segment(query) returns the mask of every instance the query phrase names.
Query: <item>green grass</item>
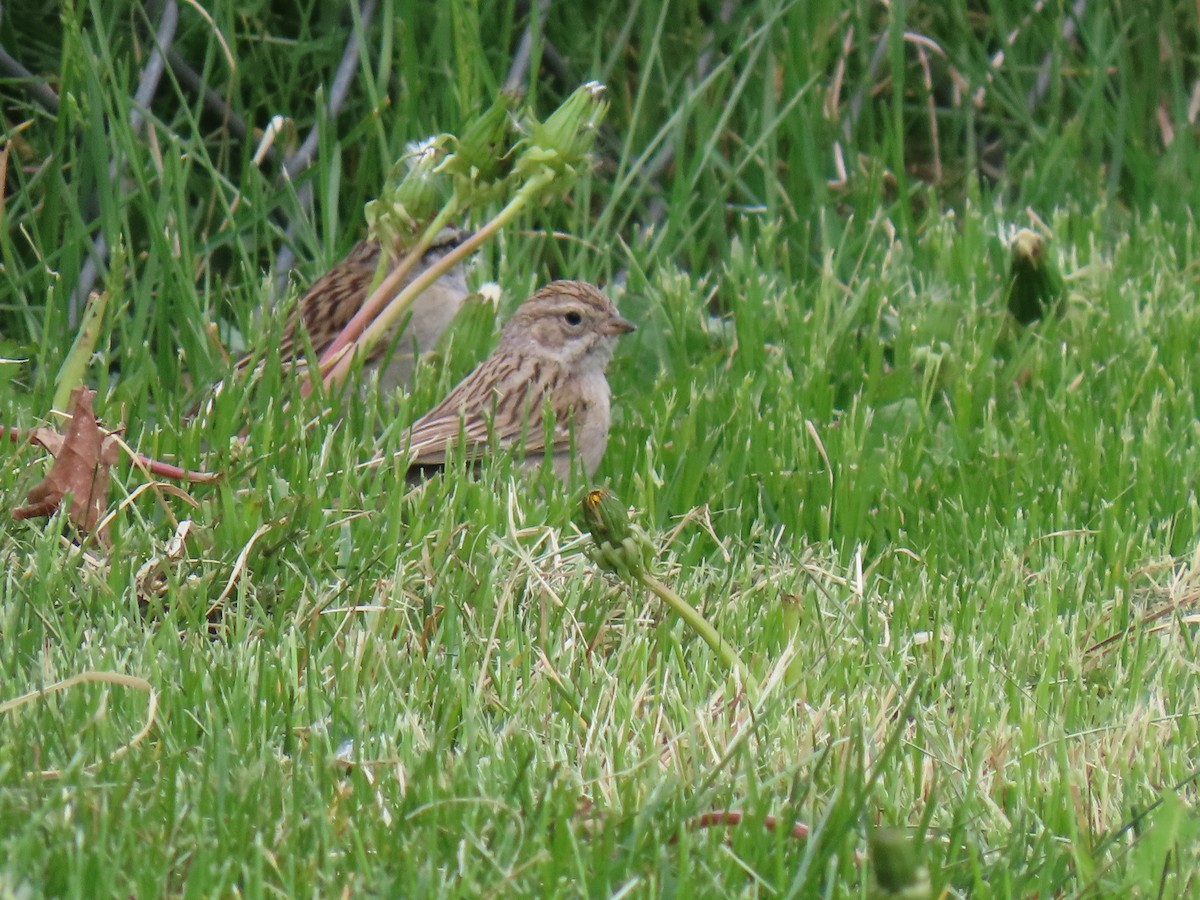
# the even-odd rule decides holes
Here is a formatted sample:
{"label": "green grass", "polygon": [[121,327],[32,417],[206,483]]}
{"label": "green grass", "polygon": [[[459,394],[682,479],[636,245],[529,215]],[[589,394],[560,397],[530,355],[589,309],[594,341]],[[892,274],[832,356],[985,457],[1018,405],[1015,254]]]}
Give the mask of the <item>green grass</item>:
{"label": "green grass", "polygon": [[[207,3],[211,25],[184,4],[174,47],[258,129],[277,113],[296,119],[291,146],[320,124],[313,212],[187,91],[166,75],[152,107],[153,139],[128,128],[131,99],[150,44],[141,4],[82,2],[5,12],[0,42],[64,98],[56,116],[35,107],[13,81],[2,89],[8,154],[0,248],[0,358],[0,414],[0,423],[30,427],[44,417],[73,334],[66,311],[91,237],[102,233],[113,252],[97,286],[114,294],[108,324],[88,374],[100,415],[145,454],[227,473],[220,485],[190,487],[194,507],[123,466],[114,479],[112,548],[71,544],[64,521],[0,522],[0,703],[83,672],[117,672],[147,680],[158,700],[150,733],[114,758],[146,723],[148,696],[138,688],[86,682],[0,714],[0,896],[634,895],[868,896],[873,878],[857,861],[873,824],[912,828],[937,891],[954,896],[1188,896],[1197,886],[1196,756],[1200,694],[1192,603],[1200,584],[1200,428],[1197,167],[1186,111],[1197,72],[1195,11],[1189,4],[1091,4],[1068,42],[1056,8],[1024,21],[1028,4],[942,5],[743,4],[726,24],[704,3],[597,4],[584,25],[570,4],[552,4],[543,33],[567,68],[535,67],[528,98],[543,115],[582,80],[603,79],[613,104],[588,178],[485,249],[470,278],[502,284],[505,314],[533,286],[558,275],[624,284],[612,293],[640,330],[623,340],[610,371],[617,416],[599,480],[609,483],[659,544],[658,574],[716,624],[764,685],[753,710],[706,646],[649,596],[603,575],[583,556],[575,489],[497,459],[475,478],[443,477],[413,491],[398,472],[360,470],[486,352],[494,332],[481,320],[455,334],[409,395],[352,394],[328,413],[271,369],[258,389],[224,391],[204,420],[183,415],[243,347],[273,332],[256,319],[289,224],[305,284],[362,236],[362,211],[407,141],[457,127],[502,85],[525,22],[513,3],[382,3],[343,111],[320,112],[349,26],[326,4]],[[1004,314],[1008,235],[1046,221],[1070,291],[1066,317],[1019,334]],[[0,469],[0,495],[14,508],[45,471],[37,450],[13,444]],[[715,808],[745,812],[738,827],[701,829],[687,823]],[[807,842],[761,826],[766,815],[811,826]],[[928,83],[911,32],[933,38]],[[1051,80],[1031,112],[1026,102],[1045,59]],[[190,529],[181,555],[165,549],[183,519]],[[951,68],[985,103],[956,97]],[[850,178],[836,185],[835,141]]]}

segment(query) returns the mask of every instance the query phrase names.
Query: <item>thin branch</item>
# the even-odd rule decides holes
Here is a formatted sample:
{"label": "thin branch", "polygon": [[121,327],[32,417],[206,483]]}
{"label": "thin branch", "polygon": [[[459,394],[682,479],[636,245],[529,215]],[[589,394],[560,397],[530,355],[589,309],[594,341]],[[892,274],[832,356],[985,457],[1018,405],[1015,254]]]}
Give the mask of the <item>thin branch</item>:
{"label": "thin branch", "polygon": [[16,79],[31,97],[35,101],[47,111],[53,114],[57,113],[59,106],[59,99],[56,93],[46,84],[44,79],[39,78],[0,46],[0,72]]}
{"label": "thin branch", "polygon": [[[978,109],[982,107],[988,90],[1006,61],[1007,53],[1015,44],[1022,31],[1030,26],[1035,16],[1039,15],[1045,11],[1047,5],[1045,0],[1037,0],[1029,11],[1004,39],[1004,44],[989,60],[988,71],[984,77],[983,82],[976,90],[972,99]],[[1039,69],[1036,83],[1027,96],[1027,107],[1032,112],[1050,88],[1050,69],[1052,61],[1052,55],[1047,53]],[[1064,41],[1070,41],[1074,36],[1076,29],[1076,23],[1085,14],[1087,5],[1086,0],[1076,0],[1072,10],[1072,15],[1065,17],[1060,33]]]}
{"label": "thin branch", "polygon": [[[329,91],[323,118],[331,118],[337,115],[344,103],[357,68],[360,36],[365,34],[374,16],[377,0],[365,0],[360,9],[355,25],[352,29]],[[283,162],[282,177],[293,181],[310,165],[318,147],[320,122],[320,117],[297,151]],[[295,255],[292,249],[298,224],[294,220],[285,231],[285,240],[275,259],[276,293],[282,293],[286,287],[288,274],[295,263]],[[313,194],[311,183],[306,183],[297,190],[297,202],[301,215],[307,215],[312,206]]]}
{"label": "thin branch", "polygon": [[[365,0],[360,11],[361,28],[352,28],[329,91],[325,112],[327,118],[336,116],[344,103],[357,68],[360,35],[368,29],[375,12],[376,0]],[[283,170],[286,177],[293,178],[310,165],[319,143],[319,121],[313,127],[298,150],[284,162]]]}
{"label": "thin branch", "polygon": [[[167,62],[178,81],[201,97],[205,109],[222,121],[227,131],[236,138],[249,139],[251,135],[250,129],[245,120],[220,93],[207,84],[204,80],[179,52],[171,48],[167,54]],[[266,148],[265,156],[273,164],[279,161],[279,151],[272,145]]]}
{"label": "thin branch", "polygon": [[[292,220],[285,229],[284,241],[276,255],[274,269],[276,274],[274,288],[276,296],[281,295],[285,292],[289,275],[296,262],[296,256],[293,248],[298,228],[298,220]],[[305,182],[296,191],[297,205],[304,215],[311,209],[313,198],[313,190],[311,182]]]}
{"label": "thin branch", "polygon": [[130,124],[133,132],[139,132],[165,69],[165,53],[170,49],[178,21],[178,8],[176,0],[166,0],[161,15],[158,29],[155,34],[155,45],[148,59],[133,100],[133,107],[130,113]]}
{"label": "thin branch", "polygon": [[[677,147],[673,136],[665,140],[661,149],[646,165],[642,180],[646,184],[656,181],[661,173],[673,162]],[[715,40],[714,31],[710,29],[705,36],[701,53],[697,60],[694,77],[697,82],[703,82],[708,75],[711,67],[713,55],[712,46]],[[666,202],[661,195],[654,197],[647,213],[644,229],[648,232],[661,222],[665,215],[668,207]],[[718,18],[722,25],[728,25],[738,5],[732,0],[724,0],[718,13]]]}
{"label": "thin branch", "polygon": [[[1034,112],[1049,91],[1051,80],[1052,54],[1048,52],[1039,68],[1035,85],[1028,95],[1027,102],[1027,107],[1030,112]],[[1081,21],[1086,12],[1087,0],[1076,0],[1072,10],[1072,15],[1064,17],[1060,34],[1065,44],[1071,42],[1075,35],[1078,21]]]}
{"label": "thin branch", "polygon": [[847,113],[842,124],[842,132],[845,140],[850,141],[853,130],[862,112],[868,94],[874,87],[877,76],[886,56],[888,45],[888,36],[886,29],[880,36],[877,41],[865,75],[847,107]]}
{"label": "thin branch", "polygon": [[552,0],[538,0],[536,12],[531,18],[520,39],[504,84],[506,90],[519,90],[524,88],[532,56],[533,35],[535,26],[539,35],[543,35],[543,53],[545,49],[544,25]]}
{"label": "thin branch", "polygon": [[[178,21],[178,8],[176,0],[166,0],[159,21],[159,25],[154,37],[155,45],[143,70],[129,116],[131,128],[136,134],[140,129],[162,76],[165,64],[164,55],[172,43]],[[68,306],[68,325],[73,328],[78,323],[81,311],[95,283],[100,268],[106,261],[108,248],[104,235],[100,232],[92,242]],[[115,151],[109,167],[109,183],[116,183],[122,175],[125,164],[119,151]]]}

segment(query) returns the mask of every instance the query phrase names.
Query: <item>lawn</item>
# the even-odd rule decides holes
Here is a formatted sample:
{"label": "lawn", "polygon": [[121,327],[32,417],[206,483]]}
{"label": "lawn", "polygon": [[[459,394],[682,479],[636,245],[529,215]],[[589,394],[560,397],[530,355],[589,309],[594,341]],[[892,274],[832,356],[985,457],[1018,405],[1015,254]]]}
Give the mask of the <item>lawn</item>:
{"label": "lawn", "polygon": [[[0,44],[37,82],[1,62],[0,425],[23,430],[63,421],[51,410],[90,290],[109,300],[84,376],[102,422],[145,456],[223,474],[216,484],[164,482],[120,458],[108,493],[106,539],[80,534],[64,514],[18,521],[10,515],[47,472],[44,449],[6,441],[0,494],[0,896],[886,896],[897,856],[925,867],[912,896],[1189,896],[1197,890],[1200,537],[1200,339],[1197,122],[1200,28],[1194,3],[841,3],[549,3],[156,3],[25,0],[0,11]],[[281,309],[365,235],[364,210],[409,142],[461,129],[509,85],[543,118],[587,80],[605,83],[610,107],[582,176],[522,214],[473,258],[470,286],[498,285],[501,305],[475,304],[417,370],[411,392],[363,388],[310,397],[271,360]],[[599,473],[655,547],[654,576],[703,613],[747,665],[755,690],[657,596],[593,562],[579,512],[585,486],[503,457],[411,487],[398,466],[364,469],[487,353],[515,304],[552,277],[600,283],[639,330],[622,339],[610,368],[615,423]],[[1024,328],[1007,313],[1011,239],[1034,230],[1065,280],[1062,312]],[[233,360],[249,349],[267,360],[259,382],[233,376]]]}

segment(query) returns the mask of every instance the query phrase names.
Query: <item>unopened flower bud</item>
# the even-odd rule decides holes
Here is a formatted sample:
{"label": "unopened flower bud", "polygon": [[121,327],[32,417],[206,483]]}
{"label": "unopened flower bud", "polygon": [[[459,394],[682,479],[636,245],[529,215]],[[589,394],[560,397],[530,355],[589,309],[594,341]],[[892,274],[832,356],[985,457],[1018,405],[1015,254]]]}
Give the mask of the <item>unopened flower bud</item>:
{"label": "unopened flower bud", "polygon": [[513,141],[516,124],[513,113],[520,97],[512,91],[501,91],[492,106],[473,121],[465,130],[462,137],[454,139],[455,151],[439,165],[437,171],[451,176],[460,203],[464,205],[483,204],[504,187],[504,182],[511,170],[514,152]]}
{"label": "unopened flower bud", "polygon": [[604,97],[604,85],[593,81],[579,87],[544,123],[531,122],[530,137],[517,163],[517,172],[523,176],[531,176],[540,170],[548,168],[559,174],[577,174],[593,143],[599,126],[607,112],[608,104]]}
{"label": "unopened flower bud", "polygon": [[365,214],[370,234],[378,239],[383,247],[391,253],[408,248],[444,203],[448,185],[446,180],[436,172],[441,160],[446,136],[436,136],[417,144],[410,144],[406,155],[393,166],[379,198],[365,204]]}
{"label": "unopened flower bud", "polygon": [[647,536],[630,522],[626,507],[613,493],[605,488],[592,488],[585,493],[581,506],[583,523],[594,539],[596,546],[593,558],[599,565],[625,578],[639,575],[647,570],[653,556],[653,547]]}
{"label": "unopened flower bud", "polygon": [[880,894],[890,898],[903,898],[907,900],[923,900],[930,897],[932,889],[927,869],[920,865],[912,837],[904,830],[889,828],[874,828],[868,834],[868,845],[871,862]]}
{"label": "unopened flower bud", "polygon": [[1010,243],[1011,263],[1009,289],[1007,303],[1010,312],[1022,325],[1029,325],[1051,312],[1061,313],[1061,304],[1064,287],[1062,278],[1055,263],[1050,257],[1049,248],[1044,238],[1031,230],[1021,228]]}

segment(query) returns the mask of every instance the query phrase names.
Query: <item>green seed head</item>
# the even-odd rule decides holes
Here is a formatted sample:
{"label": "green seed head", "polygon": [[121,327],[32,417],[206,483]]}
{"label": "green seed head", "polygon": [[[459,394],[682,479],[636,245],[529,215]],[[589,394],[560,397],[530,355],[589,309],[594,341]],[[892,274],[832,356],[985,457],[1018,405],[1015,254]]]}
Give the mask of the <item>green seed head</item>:
{"label": "green seed head", "polygon": [[628,580],[643,573],[648,569],[653,556],[653,546],[648,537],[630,521],[627,510],[622,502],[607,488],[591,488],[584,496],[581,506],[583,524],[591,533],[596,545],[591,555],[598,565]]}
{"label": "green seed head", "polygon": [[456,150],[438,166],[437,171],[451,176],[460,205],[467,206],[486,203],[502,190],[505,181],[511,170],[515,150],[513,143],[517,125],[513,112],[520,98],[512,91],[501,91],[492,106],[475,119],[465,130],[461,138],[451,138]]}
{"label": "green seed head", "polygon": [[583,499],[582,508],[585,523],[596,542],[617,544],[632,533],[631,525],[626,508],[609,489],[600,487],[588,490]]}
{"label": "green seed head", "polygon": [[404,157],[394,164],[379,198],[366,204],[365,214],[371,236],[377,238],[385,249],[394,252],[408,248],[443,204],[447,194],[448,182],[437,170],[443,157],[447,135],[438,135],[417,144],[410,144]]}
{"label": "green seed head", "polygon": [[528,126],[529,136],[516,166],[518,174],[524,177],[530,177],[547,169],[574,177],[580,173],[599,127],[607,111],[608,104],[604,97],[604,86],[598,82],[590,82],[579,87],[543,124],[533,119]]}
{"label": "green seed head", "polygon": [[1010,312],[1022,325],[1028,325],[1042,318],[1049,312],[1062,313],[1063,279],[1050,256],[1048,244],[1041,235],[1027,229],[1020,229],[1010,244],[1011,259],[1009,288],[1007,304]]}
{"label": "green seed head", "polygon": [[871,862],[880,894],[884,896],[909,900],[918,900],[931,897],[931,886],[927,869],[919,863],[912,838],[905,830],[889,828],[877,828],[871,830],[868,836],[868,845]]}

